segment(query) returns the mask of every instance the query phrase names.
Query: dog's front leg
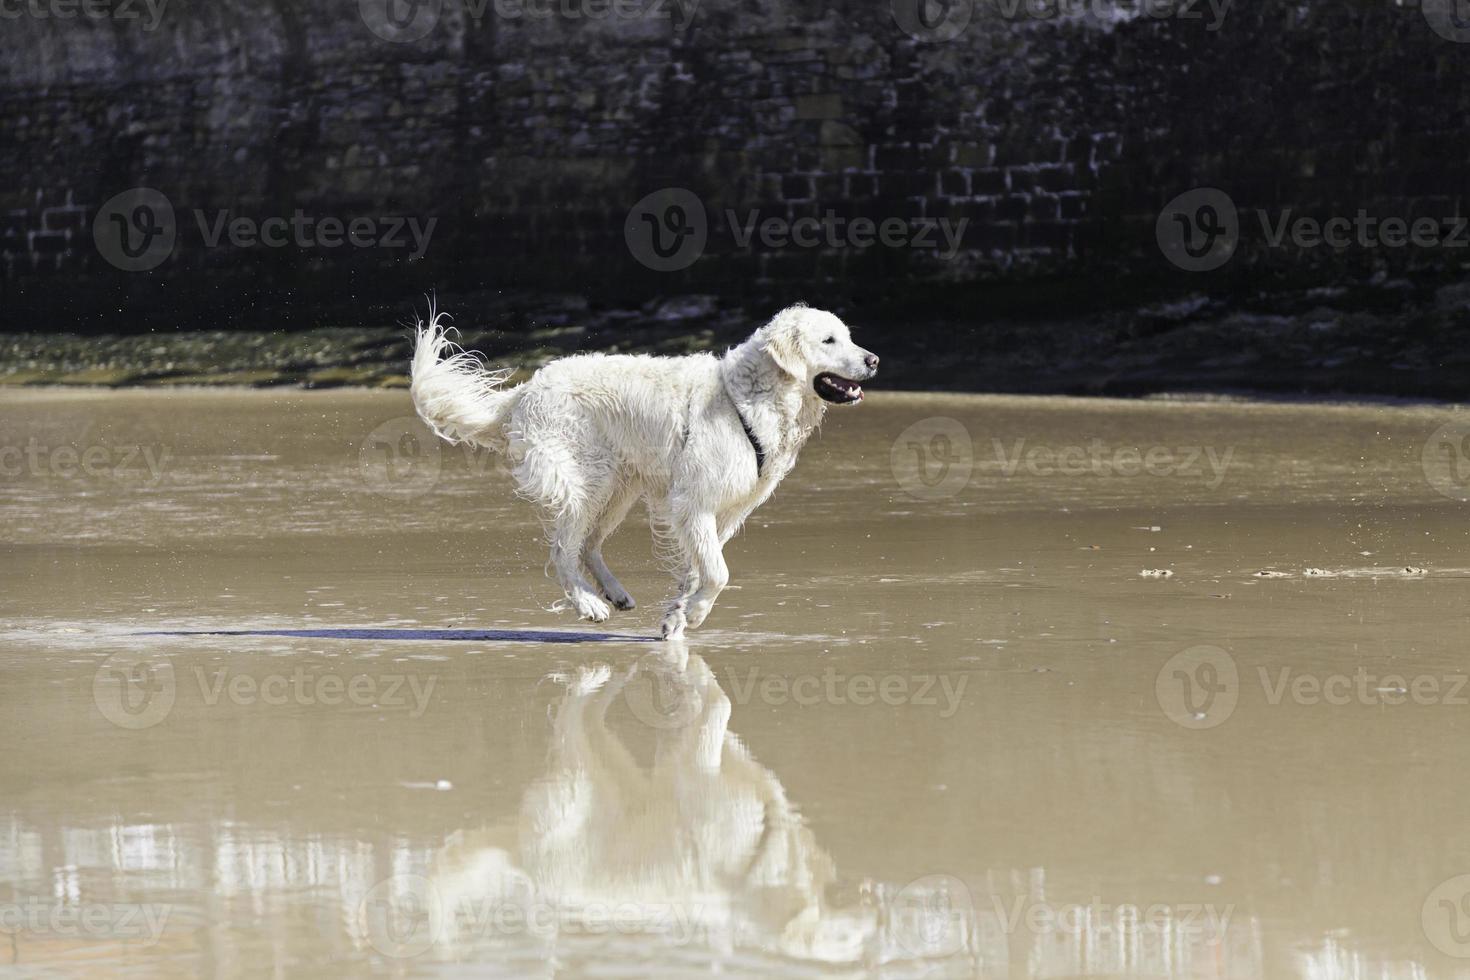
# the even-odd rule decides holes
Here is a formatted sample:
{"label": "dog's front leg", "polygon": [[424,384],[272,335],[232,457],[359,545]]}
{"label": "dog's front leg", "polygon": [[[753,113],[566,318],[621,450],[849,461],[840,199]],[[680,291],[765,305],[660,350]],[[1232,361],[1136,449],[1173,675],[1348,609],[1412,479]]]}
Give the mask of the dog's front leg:
{"label": "dog's front leg", "polygon": [[720,593],[728,583],[729,575],[723,556],[716,518],[713,514],[701,514],[695,516],[680,528],[681,545],[698,577],[698,588],[687,596],[684,614],[688,627],[697,628],[704,622]]}
{"label": "dog's front leg", "polygon": [[682,569],[676,576],[678,583],[675,594],[669,605],[661,625],[661,634],[664,639],[681,639],[687,622],[686,612],[690,598],[699,587],[699,574],[692,564],[686,561]]}

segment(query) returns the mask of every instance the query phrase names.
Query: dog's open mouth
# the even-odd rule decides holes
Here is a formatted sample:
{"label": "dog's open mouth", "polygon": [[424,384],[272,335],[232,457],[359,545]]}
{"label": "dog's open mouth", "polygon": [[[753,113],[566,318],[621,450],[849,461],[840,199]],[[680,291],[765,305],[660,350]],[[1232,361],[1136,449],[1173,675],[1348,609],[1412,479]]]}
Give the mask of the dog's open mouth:
{"label": "dog's open mouth", "polygon": [[825,372],[816,376],[814,383],[814,390],[825,401],[838,404],[854,403],[862,400],[863,394],[861,386],[856,382],[829,372]]}

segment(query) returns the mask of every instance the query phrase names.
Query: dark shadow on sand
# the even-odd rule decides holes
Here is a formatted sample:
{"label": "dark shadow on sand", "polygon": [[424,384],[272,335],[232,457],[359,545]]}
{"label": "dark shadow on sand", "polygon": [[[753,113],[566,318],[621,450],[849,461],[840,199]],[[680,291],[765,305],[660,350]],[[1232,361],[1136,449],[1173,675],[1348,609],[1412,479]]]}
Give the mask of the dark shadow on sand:
{"label": "dark shadow on sand", "polygon": [[373,640],[502,642],[553,643],[557,644],[599,642],[657,642],[657,637],[597,632],[503,629],[404,629],[382,628],[322,628],[314,629],[189,630],[177,631],[152,631],[135,634],[145,636],[254,636]]}

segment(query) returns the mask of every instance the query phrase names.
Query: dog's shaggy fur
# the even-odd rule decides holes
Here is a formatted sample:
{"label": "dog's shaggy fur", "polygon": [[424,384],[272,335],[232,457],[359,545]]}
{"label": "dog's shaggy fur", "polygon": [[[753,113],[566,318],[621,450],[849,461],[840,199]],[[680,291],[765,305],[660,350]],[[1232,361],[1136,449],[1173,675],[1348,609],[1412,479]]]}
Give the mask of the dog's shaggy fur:
{"label": "dog's shaggy fur", "polygon": [[874,376],[879,358],[851,342],[848,328],[833,314],[799,305],[783,310],[745,342],[720,356],[577,355],[548,364],[522,385],[506,389],[504,374],[485,371],[478,356],[450,343],[438,315],[418,325],[410,391],[419,416],[445,440],[476,444],[506,455],[521,493],[542,507],[548,523],[552,565],[570,603],[583,618],[599,623],[609,618],[612,608],[632,609],[635,602],[604,563],[600,548],[638,499],[645,500],[655,532],[673,555],[679,591],[662,620],[666,638],[702,624],[729,578],[721,548],[793,467],[798,453],[825,413],[826,403],[855,403],[863,398],[858,382]]}

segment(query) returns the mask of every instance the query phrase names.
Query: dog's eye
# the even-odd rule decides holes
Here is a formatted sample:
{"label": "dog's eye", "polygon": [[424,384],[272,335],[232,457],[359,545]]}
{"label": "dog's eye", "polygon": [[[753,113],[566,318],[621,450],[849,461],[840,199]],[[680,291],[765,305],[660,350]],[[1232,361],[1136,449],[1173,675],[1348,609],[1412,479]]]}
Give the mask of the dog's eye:
{"label": "dog's eye", "polygon": [[835,336],[830,336],[823,341],[824,344],[832,344],[836,342]]}

